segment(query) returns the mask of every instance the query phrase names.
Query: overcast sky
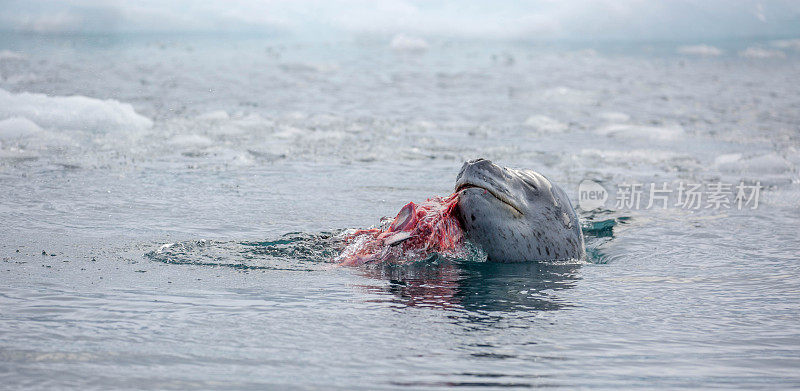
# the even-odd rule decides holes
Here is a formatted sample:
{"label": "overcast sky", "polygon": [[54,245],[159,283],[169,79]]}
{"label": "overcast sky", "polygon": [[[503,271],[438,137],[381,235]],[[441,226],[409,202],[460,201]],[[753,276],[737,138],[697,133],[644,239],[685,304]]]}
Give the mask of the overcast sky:
{"label": "overcast sky", "polygon": [[318,37],[329,38],[334,34],[408,34],[426,37],[507,39],[628,39],[678,40],[789,36],[800,37],[800,1],[788,0],[759,1],[743,0],[682,0],[660,1],[626,0],[567,0],[497,1],[331,0],[258,1],[252,0],[154,0],[128,1],[106,0],[0,0],[0,30],[52,33],[71,32],[235,32],[246,31],[287,34],[308,38]]}

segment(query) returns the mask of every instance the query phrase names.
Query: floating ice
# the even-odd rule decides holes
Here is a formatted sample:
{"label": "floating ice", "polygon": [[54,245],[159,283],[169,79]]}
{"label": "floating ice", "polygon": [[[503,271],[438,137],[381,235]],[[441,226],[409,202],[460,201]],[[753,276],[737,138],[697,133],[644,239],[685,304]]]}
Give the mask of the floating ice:
{"label": "floating ice", "polygon": [[742,157],[742,154],[738,153],[731,154],[725,154],[717,156],[715,159],[714,165],[718,167],[729,166],[734,163],[739,161]]}
{"label": "floating ice", "polygon": [[49,131],[42,128],[27,118],[12,117],[0,121],[0,154],[0,158],[32,158],[38,156],[37,149],[39,151],[53,147],[65,147],[70,145],[74,145],[74,141],[67,135],[57,131]]}
{"label": "floating ice", "polygon": [[26,56],[22,54],[14,52],[7,50],[0,50],[0,61],[7,60],[22,60],[26,58]]}
{"label": "floating ice", "polygon": [[41,127],[26,118],[12,117],[0,121],[0,140],[6,140],[19,139],[29,137],[42,131]]}
{"label": "floating ice", "polygon": [[392,49],[400,51],[410,51],[415,52],[424,51],[429,48],[429,44],[424,40],[420,38],[407,36],[406,35],[398,34],[392,40],[390,45]]}
{"label": "floating ice", "polygon": [[273,137],[280,139],[290,139],[297,138],[303,136],[309,132],[303,129],[288,125],[280,126],[280,130],[274,133]]}
{"label": "floating ice", "polygon": [[782,156],[776,153],[768,153],[763,155],[744,157],[740,154],[725,154],[717,157],[714,164],[719,170],[725,172],[766,175],[767,174],[784,174],[793,170],[792,164]]}
{"label": "floating ice", "polygon": [[131,105],[114,100],[101,100],[82,96],[54,97],[36,93],[24,93],[16,94],[0,89],[0,119],[8,119],[13,117],[24,118],[43,128],[62,130],[81,130],[99,133],[123,130],[138,130],[150,128],[153,124],[151,120],[135,112]]}
{"label": "floating ice", "polygon": [[767,49],[759,47],[748,47],[747,49],[739,52],[739,56],[743,57],[756,59],[775,58],[785,58],[786,54],[782,51],[778,50]]}
{"label": "floating ice", "polygon": [[596,129],[598,134],[613,137],[621,137],[646,138],[665,141],[678,139],[682,137],[684,133],[684,129],[678,125],[666,126],[661,127],[655,126],[648,126],[625,124],[613,124]]}
{"label": "floating ice", "polygon": [[718,56],[724,53],[722,50],[716,47],[708,45],[702,44],[700,45],[695,45],[681,46],[677,48],[677,52],[681,54],[689,55],[706,56]]}
{"label": "floating ice", "polygon": [[782,49],[788,49],[800,51],[800,38],[793,39],[777,40],[772,42],[772,46]]}
{"label": "floating ice", "polygon": [[542,115],[535,115],[530,117],[525,121],[525,125],[530,126],[541,132],[562,132],[568,129],[568,125],[561,122],[552,118]]}

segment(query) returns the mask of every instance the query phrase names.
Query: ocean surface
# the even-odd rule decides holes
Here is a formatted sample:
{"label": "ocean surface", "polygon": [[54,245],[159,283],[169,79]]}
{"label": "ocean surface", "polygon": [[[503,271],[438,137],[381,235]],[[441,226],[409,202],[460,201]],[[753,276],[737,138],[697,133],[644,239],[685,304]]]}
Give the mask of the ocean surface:
{"label": "ocean surface", "polygon": [[[35,35],[7,33],[0,40],[0,389],[275,389],[606,388],[800,388],[800,40],[630,43],[562,43],[362,38],[312,42],[270,37],[136,34]],[[537,170],[565,189],[577,207],[579,183],[588,178],[611,192],[604,209],[581,211],[588,258],[564,262],[497,264],[476,259],[432,259],[407,265],[336,266],[336,237],[343,229],[371,227],[409,202],[450,193],[462,162],[480,156],[511,167]],[[672,198],[667,208],[614,205],[620,184],[678,184],[760,184],[758,206],[683,208]]]}

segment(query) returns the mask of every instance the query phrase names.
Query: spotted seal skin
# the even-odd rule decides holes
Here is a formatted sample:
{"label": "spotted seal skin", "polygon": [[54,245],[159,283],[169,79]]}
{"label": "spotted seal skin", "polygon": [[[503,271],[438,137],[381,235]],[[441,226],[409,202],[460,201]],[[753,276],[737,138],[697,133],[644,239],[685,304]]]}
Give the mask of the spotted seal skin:
{"label": "spotted seal skin", "polygon": [[496,165],[484,158],[465,162],[456,180],[455,190],[460,193],[456,214],[469,240],[482,247],[491,262],[515,262],[553,260],[581,259],[585,256],[584,241],[577,215],[569,199],[562,189],[537,172],[530,170],[517,170]]}

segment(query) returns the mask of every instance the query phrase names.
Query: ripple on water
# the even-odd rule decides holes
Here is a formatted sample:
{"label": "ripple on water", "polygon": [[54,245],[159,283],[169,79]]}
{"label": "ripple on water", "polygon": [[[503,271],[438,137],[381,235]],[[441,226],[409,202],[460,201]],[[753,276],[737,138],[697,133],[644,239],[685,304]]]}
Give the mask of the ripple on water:
{"label": "ripple on water", "polygon": [[336,233],[325,232],[316,234],[296,233],[289,233],[271,241],[230,241],[196,240],[166,244],[144,255],[151,260],[171,264],[223,267],[229,267],[248,270],[272,270],[311,271],[322,270],[331,266],[330,262],[338,255],[342,247],[341,240]]}

